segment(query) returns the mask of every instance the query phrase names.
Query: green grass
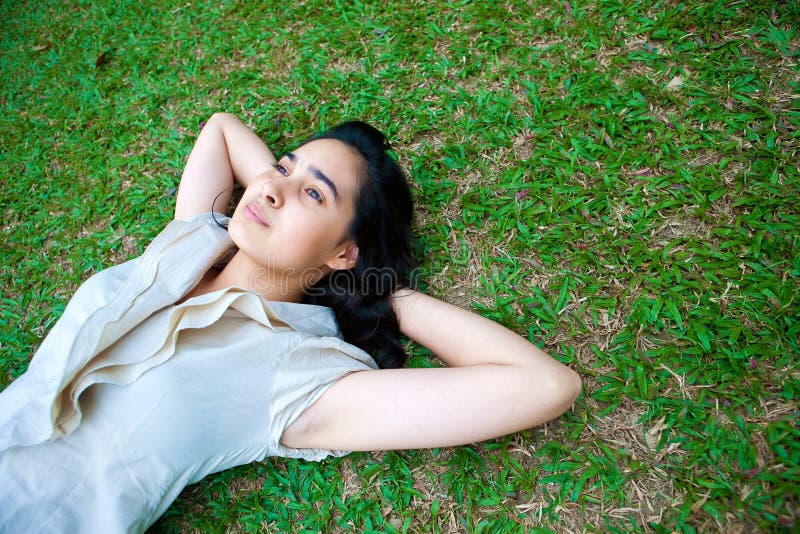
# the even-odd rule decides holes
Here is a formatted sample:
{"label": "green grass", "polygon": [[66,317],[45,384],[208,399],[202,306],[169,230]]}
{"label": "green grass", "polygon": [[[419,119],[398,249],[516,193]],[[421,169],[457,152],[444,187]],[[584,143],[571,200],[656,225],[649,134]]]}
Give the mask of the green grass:
{"label": "green grass", "polygon": [[[799,348],[800,272],[800,134],[800,12],[794,2],[655,1],[530,1],[391,4],[363,2],[185,2],[4,2],[0,46],[0,206],[3,216],[0,387],[18,376],[79,283],[98,270],[137,255],[171,217],[175,187],[201,121],[218,109],[238,113],[277,151],[345,118],[365,118],[387,132],[414,184],[423,275],[430,293],[477,311],[518,331],[582,373],[586,388],[572,412],[549,425],[491,442],[449,449],[351,455],[319,464],[275,459],[221,473],[187,489],[152,531],[536,532],[563,531],[793,531],[800,512]],[[412,366],[430,365],[430,354],[413,346]]]}

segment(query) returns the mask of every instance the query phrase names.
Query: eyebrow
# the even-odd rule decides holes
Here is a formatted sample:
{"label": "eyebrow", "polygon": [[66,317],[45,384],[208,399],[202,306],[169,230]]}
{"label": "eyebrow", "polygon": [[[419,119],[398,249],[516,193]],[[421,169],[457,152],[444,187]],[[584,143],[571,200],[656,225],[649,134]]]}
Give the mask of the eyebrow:
{"label": "eyebrow", "polygon": [[[310,171],[312,175],[326,184],[333,194],[335,201],[339,201],[339,195],[336,186],[333,181],[329,178],[321,171],[313,166],[309,166]],[[289,152],[284,154],[288,159],[294,163],[297,159],[296,154]]]}

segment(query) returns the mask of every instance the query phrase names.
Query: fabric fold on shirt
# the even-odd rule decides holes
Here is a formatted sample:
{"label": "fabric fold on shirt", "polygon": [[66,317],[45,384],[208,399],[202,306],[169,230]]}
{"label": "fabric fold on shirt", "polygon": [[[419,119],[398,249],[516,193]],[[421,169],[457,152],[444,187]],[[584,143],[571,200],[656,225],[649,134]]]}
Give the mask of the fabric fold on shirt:
{"label": "fabric fold on shirt", "polygon": [[324,306],[269,301],[247,288],[230,287],[179,302],[210,268],[235,249],[226,231],[215,224],[212,214],[202,214],[189,221],[171,222],[140,258],[96,274],[80,287],[57,324],[44,340],[28,370],[0,394],[0,524],[10,531],[53,529],[74,532],[143,532],[169,505],[185,486],[215,472],[277,455],[318,461],[330,455],[341,456],[348,451],[288,448],[279,443],[285,429],[343,375],[378,367],[367,353],[341,339],[333,310]]}
{"label": "fabric fold on shirt", "polygon": [[[80,422],[79,396],[92,384],[100,382],[127,384],[170,357],[179,331],[188,328],[202,328],[212,322],[201,311],[201,306],[213,306],[218,318],[228,307],[270,328],[277,325],[316,336],[340,338],[340,332],[331,308],[317,305],[270,301],[247,289],[234,287],[195,297],[174,307],[169,322],[153,321],[159,328],[144,335],[141,326],[146,325],[151,317],[180,299],[197,284],[204,274],[236,247],[225,229],[216,223],[230,220],[224,215],[207,213],[198,215],[187,221],[173,221],[157,236],[140,257],[97,273],[81,285],[67,305],[62,315],[36,351],[26,372],[9,385],[0,397],[0,450],[15,446],[34,445],[72,432]],[[107,356],[103,353],[124,336],[136,336],[144,349],[135,354]],[[192,317],[206,317],[194,325]],[[174,328],[183,320],[188,321],[179,329]]]}
{"label": "fabric fold on shirt", "polygon": [[[81,393],[92,385],[100,382],[121,385],[129,384],[150,369],[161,364],[173,355],[180,332],[187,329],[202,329],[216,322],[229,308],[239,311],[243,316],[253,320],[272,331],[292,329],[271,311],[265,300],[254,293],[232,287],[196,297],[176,306],[166,308],[148,318],[135,329],[125,335],[132,337],[125,343],[114,344],[89,362],[60,394],[61,409],[55,425],[61,429],[73,428],[79,424],[81,416],[79,398]],[[167,315],[166,321],[157,316],[162,313]]]}
{"label": "fabric fold on shirt", "polygon": [[[55,438],[74,429],[74,419],[63,427],[56,426],[62,407],[62,391],[89,361],[156,311],[175,302],[193,287],[201,277],[233,244],[225,229],[218,226],[208,214],[201,214],[187,221],[173,221],[153,241],[139,258],[97,273],[80,286],[62,314],[35,354],[27,371],[4,390],[0,402],[0,449],[23,445],[31,445]],[[196,261],[189,263],[180,260],[190,254]],[[223,222],[228,218],[218,215]]]}

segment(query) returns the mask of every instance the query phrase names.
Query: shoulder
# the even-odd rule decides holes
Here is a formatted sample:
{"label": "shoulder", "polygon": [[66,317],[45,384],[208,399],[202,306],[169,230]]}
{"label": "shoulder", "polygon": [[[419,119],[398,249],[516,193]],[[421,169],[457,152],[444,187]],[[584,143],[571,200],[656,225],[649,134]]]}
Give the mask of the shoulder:
{"label": "shoulder", "polygon": [[307,335],[286,353],[279,367],[279,372],[293,382],[306,382],[320,385],[332,383],[346,374],[357,371],[372,370],[377,370],[378,366],[370,355],[359,348],[337,337],[327,336]]}
{"label": "shoulder", "polygon": [[277,363],[271,389],[270,408],[270,437],[272,454],[287,457],[300,457],[312,460],[318,460],[332,454],[337,456],[345,453],[346,449],[322,447],[294,447],[283,439],[288,428],[303,428],[308,418],[306,414],[313,413],[311,409],[329,389],[344,377],[366,371],[374,371],[378,367],[370,356],[360,349],[336,337],[326,336],[306,335],[282,356]]}

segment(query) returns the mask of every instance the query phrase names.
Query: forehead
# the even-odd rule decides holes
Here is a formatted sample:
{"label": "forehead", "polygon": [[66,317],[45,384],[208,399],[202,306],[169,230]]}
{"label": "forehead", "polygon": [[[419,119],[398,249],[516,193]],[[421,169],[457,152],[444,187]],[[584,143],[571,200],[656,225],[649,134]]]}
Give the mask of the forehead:
{"label": "forehead", "polygon": [[362,157],[351,147],[343,142],[333,139],[318,139],[305,144],[292,151],[296,158],[296,164],[303,167],[310,168],[320,171],[336,184],[337,189],[346,197],[353,198],[360,183],[364,165]]}

